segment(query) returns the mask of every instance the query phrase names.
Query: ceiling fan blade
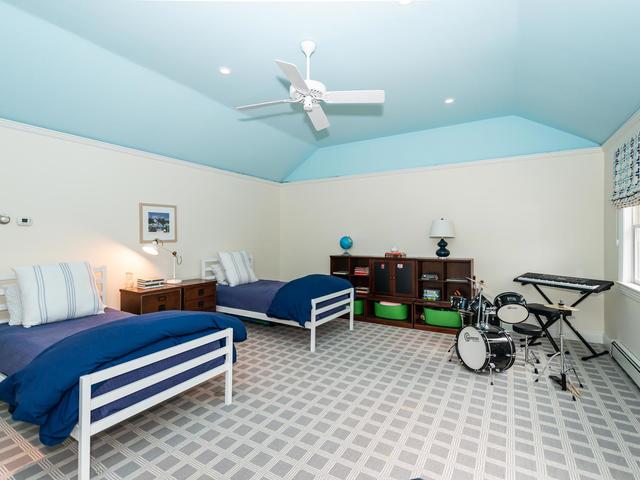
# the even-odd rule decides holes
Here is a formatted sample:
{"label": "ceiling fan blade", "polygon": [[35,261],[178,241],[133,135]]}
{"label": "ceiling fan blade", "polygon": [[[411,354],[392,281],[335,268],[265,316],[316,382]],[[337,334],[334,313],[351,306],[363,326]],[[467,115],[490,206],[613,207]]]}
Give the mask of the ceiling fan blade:
{"label": "ceiling fan blade", "polygon": [[234,107],[238,110],[244,110],[254,108],[271,105],[285,103],[293,103],[292,100],[286,99],[282,100],[269,101],[254,104],[250,104],[241,106]]}
{"label": "ceiling fan blade", "polygon": [[296,65],[279,60],[275,60],[276,63],[296,90],[301,93],[305,95],[309,94],[310,91],[299,71]]}
{"label": "ceiling fan blade", "polygon": [[385,99],[385,90],[351,90],[349,91],[327,91],[321,99],[327,103],[342,104],[369,104],[384,103]]}
{"label": "ceiling fan blade", "polygon": [[306,111],[314,127],[318,131],[324,130],[329,127],[330,124],[328,119],[322,108],[318,103],[314,103],[311,111]]}

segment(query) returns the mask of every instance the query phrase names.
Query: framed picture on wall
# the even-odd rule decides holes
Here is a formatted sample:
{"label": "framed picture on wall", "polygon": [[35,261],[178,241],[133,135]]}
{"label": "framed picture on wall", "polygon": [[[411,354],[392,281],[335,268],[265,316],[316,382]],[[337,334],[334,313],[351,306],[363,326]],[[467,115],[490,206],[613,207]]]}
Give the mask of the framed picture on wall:
{"label": "framed picture on wall", "polygon": [[140,217],[140,243],[150,243],[156,239],[166,242],[177,242],[177,217],[176,206],[168,205],[161,205],[141,203],[139,207]]}

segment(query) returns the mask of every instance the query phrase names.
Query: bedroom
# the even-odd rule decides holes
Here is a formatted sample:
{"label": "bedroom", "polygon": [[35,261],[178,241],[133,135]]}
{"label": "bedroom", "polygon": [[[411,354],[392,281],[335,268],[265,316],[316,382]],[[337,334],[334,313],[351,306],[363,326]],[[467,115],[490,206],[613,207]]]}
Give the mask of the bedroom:
{"label": "bedroom", "polygon": [[[0,179],[0,289],[22,281],[19,267],[87,262],[98,271],[99,298],[109,309],[125,311],[121,289],[138,279],[173,278],[185,280],[149,294],[159,296],[210,289],[211,265],[224,252],[246,251],[258,279],[288,282],[313,274],[331,274],[347,268],[354,287],[376,289],[373,278],[380,261],[408,266],[412,293],[399,304],[410,305],[404,321],[377,317],[376,304],[400,296],[357,293],[361,304],[339,295],[340,316],[311,329],[309,312],[302,328],[265,321],[267,307],[222,305],[224,291],[239,292],[244,285],[214,287],[215,305],[232,317],[256,314],[258,321],[222,323],[212,334],[226,361],[209,372],[216,375],[90,437],[87,478],[344,479],[640,478],[640,407],[636,370],[640,356],[640,272],[633,255],[637,217],[637,148],[640,131],[640,64],[635,60],[640,7],[635,1],[430,0],[365,2],[61,1],[0,0]],[[468,273],[483,281],[488,298],[511,291],[524,297],[530,314],[524,324],[502,325],[515,346],[514,365],[494,374],[473,372],[448,351],[456,340],[457,329],[427,325],[425,306],[449,315],[451,296],[472,297],[473,282],[459,296],[441,276],[460,259],[472,259]],[[42,444],[38,425],[13,418],[0,399],[0,478],[75,478],[81,445],[72,437],[52,447]],[[539,324],[529,304],[576,303],[579,291],[540,286],[549,303],[532,286],[513,281],[528,271],[615,283],[605,291],[593,293],[530,348],[542,363],[527,365],[518,326]],[[330,126],[317,130],[301,96],[290,97],[291,78],[275,60],[296,65],[302,77],[320,80],[330,90],[383,89],[370,104],[321,104]],[[13,363],[22,351],[37,364],[43,329],[81,328],[82,318],[28,327],[0,325],[0,373],[8,356]],[[579,395],[563,390],[544,371],[561,333],[568,345],[569,378]],[[150,254],[142,248],[163,232],[144,231],[144,205],[172,220],[173,231]],[[430,232],[442,217],[451,228],[447,260],[435,260],[441,232]],[[569,324],[597,351],[624,352],[581,360],[590,354]],[[301,101],[243,110],[234,107],[279,99]],[[314,40],[308,76],[301,41]],[[346,257],[338,241],[346,235],[353,241]],[[10,340],[7,331],[36,346],[26,348]],[[439,301],[427,303],[424,290],[438,290]],[[229,349],[228,328],[234,329],[236,358]],[[178,311],[177,316],[196,323],[205,318]],[[408,257],[384,259],[393,247]],[[354,268],[369,268],[370,277],[356,277]],[[463,307],[459,325],[474,322]],[[558,356],[548,367],[558,374]]]}

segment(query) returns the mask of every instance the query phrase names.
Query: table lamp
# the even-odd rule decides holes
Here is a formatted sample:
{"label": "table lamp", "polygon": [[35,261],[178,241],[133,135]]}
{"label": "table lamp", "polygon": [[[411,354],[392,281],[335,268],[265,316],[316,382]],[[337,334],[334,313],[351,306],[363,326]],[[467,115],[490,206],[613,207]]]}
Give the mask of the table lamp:
{"label": "table lamp", "polygon": [[441,258],[446,258],[451,254],[447,248],[448,243],[443,239],[448,238],[455,238],[455,232],[453,222],[446,219],[442,218],[433,221],[431,225],[430,234],[430,238],[441,238],[437,245],[440,248],[436,251],[436,255]]}
{"label": "table lamp", "polygon": [[165,281],[165,283],[170,284],[178,284],[182,282],[182,280],[176,278],[176,265],[180,265],[182,262],[182,256],[178,255],[176,251],[173,251],[165,247],[164,246],[162,240],[155,239],[149,244],[143,246],[142,249],[148,254],[155,256],[159,255],[159,249],[163,249],[171,254],[173,259],[173,278]]}

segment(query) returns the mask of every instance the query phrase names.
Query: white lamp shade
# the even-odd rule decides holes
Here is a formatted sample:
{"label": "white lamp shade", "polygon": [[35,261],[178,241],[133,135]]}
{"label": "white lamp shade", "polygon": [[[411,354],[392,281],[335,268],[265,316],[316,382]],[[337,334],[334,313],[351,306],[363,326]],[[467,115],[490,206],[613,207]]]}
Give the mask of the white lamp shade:
{"label": "white lamp shade", "polygon": [[147,244],[142,247],[143,251],[147,253],[148,254],[156,256],[159,255],[159,251],[157,247],[154,243],[150,244]]}
{"label": "white lamp shade", "polygon": [[442,218],[433,221],[431,225],[430,234],[430,238],[455,238],[455,232],[453,222],[447,219]]}

